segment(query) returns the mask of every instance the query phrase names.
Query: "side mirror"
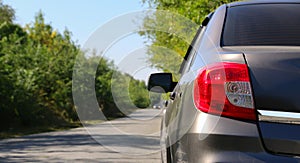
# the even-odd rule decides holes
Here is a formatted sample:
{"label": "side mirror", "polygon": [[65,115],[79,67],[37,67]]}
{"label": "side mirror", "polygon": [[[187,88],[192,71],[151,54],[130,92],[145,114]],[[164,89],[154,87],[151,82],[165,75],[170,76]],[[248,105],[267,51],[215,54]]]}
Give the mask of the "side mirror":
{"label": "side mirror", "polygon": [[175,87],[177,83],[172,81],[172,74],[170,73],[153,73],[155,74],[151,74],[148,81],[148,90],[153,92],[162,93],[172,92]]}

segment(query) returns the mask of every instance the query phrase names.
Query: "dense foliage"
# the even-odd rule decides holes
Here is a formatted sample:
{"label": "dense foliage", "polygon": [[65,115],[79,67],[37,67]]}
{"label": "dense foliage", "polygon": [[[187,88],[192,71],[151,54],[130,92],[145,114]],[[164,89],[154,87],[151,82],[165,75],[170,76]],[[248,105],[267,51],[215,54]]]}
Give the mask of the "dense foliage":
{"label": "dense foliage", "polygon": [[[207,15],[219,6],[225,3],[231,2],[236,0],[141,0],[145,3],[147,3],[151,6],[155,7],[158,10],[144,20],[144,28],[148,29],[151,28],[155,30],[149,30],[146,32],[141,32],[140,34],[145,36],[153,42],[148,52],[151,63],[156,67],[162,69],[166,71],[177,72],[173,69],[176,67],[178,72],[178,68],[195,34],[201,23]],[[166,11],[174,14],[166,14],[161,11]],[[156,47],[164,47],[169,50],[165,50]],[[179,17],[181,16],[185,18]]]}
{"label": "dense foliage", "polygon": [[10,127],[6,124],[14,125],[18,123],[29,126],[37,123],[41,124],[46,123],[54,123],[61,122],[65,120],[76,120],[77,118],[73,108],[71,94],[70,90],[71,86],[72,69],[74,61],[79,49],[70,39],[70,32],[66,30],[63,34],[58,34],[49,24],[45,24],[43,16],[40,12],[36,17],[34,23],[28,25],[24,28],[12,23],[12,20],[2,22],[0,26],[1,37],[0,44],[0,58],[1,66],[0,70],[1,78],[1,102],[1,123],[2,127]]}
{"label": "dense foliage", "polygon": [[[45,23],[43,14],[40,11],[36,16],[34,22],[23,27],[14,23],[14,11],[10,6],[4,5],[0,0],[0,101],[0,131],[17,127],[32,126],[51,126],[62,125],[78,121],[78,117],[75,108],[72,95],[72,76],[76,57],[81,57],[82,65],[88,67],[97,63],[98,68],[95,76],[88,71],[81,77],[94,76],[95,84],[95,89],[100,109],[109,117],[123,116],[124,114],[120,112],[115,104],[111,92],[112,75],[115,73],[120,73],[120,76],[127,76],[132,84],[130,86],[130,97],[134,105],[143,108],[149,106],[149,99],[144,82],[135,80],[128,75],[122,74],[115,70],[113,64],[106,59],[97,57],[86,57],[84,53],[76,43],[71,38],[71,32],[67,30],[60,33],[49,24]],[[122,85],[121,88],[127,85]],[[80,111],[85,112],[85,110]]]}

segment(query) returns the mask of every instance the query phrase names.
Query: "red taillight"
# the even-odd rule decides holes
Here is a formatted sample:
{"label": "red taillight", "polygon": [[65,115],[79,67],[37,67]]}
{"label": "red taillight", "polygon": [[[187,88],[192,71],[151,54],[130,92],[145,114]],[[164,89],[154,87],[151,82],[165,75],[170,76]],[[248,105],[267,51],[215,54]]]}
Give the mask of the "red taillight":
{"label": "red taillight", "polygon": [[246,64],[230,63],[225,62],[221,62],[211,65],[207,66],[205,69],[201,69],[195,81],[194,88],[194,102],[197,108],[202,111],[207,113],[219,115],[229,117],[241,119],[256,120],[256,113],[254,107],[249,74],[248,69]]}

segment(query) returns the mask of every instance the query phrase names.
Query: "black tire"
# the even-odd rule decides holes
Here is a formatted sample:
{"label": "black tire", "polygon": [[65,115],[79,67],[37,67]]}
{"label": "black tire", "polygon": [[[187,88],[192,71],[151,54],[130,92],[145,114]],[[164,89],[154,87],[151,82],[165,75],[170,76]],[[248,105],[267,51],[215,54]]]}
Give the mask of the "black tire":
{"label": "black tire", "polygon": [[171,155],[171,151],[170,147],[167,147],[166,149],[166,153],[167,163],[172,163],[173,162],[172,159]]}

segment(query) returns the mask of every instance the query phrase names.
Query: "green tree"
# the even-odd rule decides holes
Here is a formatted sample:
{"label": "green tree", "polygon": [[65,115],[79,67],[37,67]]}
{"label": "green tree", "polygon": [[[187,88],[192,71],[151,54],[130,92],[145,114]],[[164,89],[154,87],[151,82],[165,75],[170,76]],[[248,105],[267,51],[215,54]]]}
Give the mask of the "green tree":
{"label": "green tree", "polygon": [[13,8],[11,6],[3,4],[3,2],[4,1],[0,0],[0,24],[5,23],[3,22],[12,23],[15,18],[15,12]]}
{"label": "green tree", "polygon": [[[119,110],[114,100],[112,93],[112,83],[117,85],[117,94],[125,98],[124,89],[129,89],[129,99],[121,99],[123,104],[130,109],[132,101],[135,106],[142,107],[147,107],[149,101],[145,85],[143,82],[133,79],[130,75],[119,72],[110,61],[104,58],[93,56],[87,57],[77,44],[72,41],[72,33],[66,29],[61,33],[54,29],[51,24],[46,23],[42,11],[38,12],[33,23],[28,24],[24,27],[14,23],[14,10],[9,6],[3,4],[0,0],[0,101],[0,131],[15,127],[34,126],[59,126],[79,120],[75,108],[72,93],[72,88],[73,82],[77,82],[73,91],[82,93],[82,100],[87,100],[95,97],[91,92],[96,92],[98,102],[101,110],[109,117],[113,117],[124,116],[125,114]],[[88,104],[77,111],[91,115],[100,110],[89,110],[90,105]],[[90,84],[86,79],[91,79],[95,81],[95,90],[91,90],[86,83]],[[78,81],[73,81],[73,70],[78,71],[80,77]],[[74,69],[76,57],[80,58],[78,65]],[[96,73],[92,69],[98,66]],[[114,73],[118,78],[113,78]]]}
{"label": "green tree", "polygon": [[144,82],[143,81],[135,80],[135,79],[131,77],[130,79],[129,88],[129,92],[130,98],[134,105],[139,108],[146,108],[150,106],[150,99],[149,94],[147,90],[147,88]]}
{"label": "green tree", "polygon": [[[36,15],[34,23],[26,25],[25,29],[26,29],[30,41],[26,44],[30,46],[25,49],[29,50],[24,54],[30,54],[31,64],[33,70],[36,78],[35,83],[37,87],[38,102],[41,107],[49,109],[57,116],[67,121],[72,121],[77,119],[76,113],[73,105],[72,94],[72,76],[73,68],[76,56],[81,52],[79,46],[74,43],[71,39],[71,31],[66,30],[61,34],[54,30],[50,24],[46,24],[42,12],[40,12]],[[29,64],[27,60],[25,63]]]}
{"label": "green tree", "polygon": [[1,119],[5,125],[1,128],[7,128],[12,125],[19,124],[29,126],[38,124],[42,125],[57,124],[77,120],[77,116],[74,107],[72,99],[72,75],[75,58],[80,51],[79,47],[71,40],[71,33],[67,30],[62,34],[55,31],[50,24],[46,24],[42,14],[38,13],[33,24],[29,24],[24,29],[18,25],[5,21],[0,27],[1,36],[0,41],[0,55],[1,67],[0,74],[2,79],[0,81],[5,88],[0,90],[5,104],[0,108],[1,116],[10,115],[5,118],[10,120],[8,121]]}
{"label": "green tree", "polygon": [[[79,105],[78,111],[82,119],[88,120],[102,118],[99,114],[100,110],[108,119],[112,118],[121,117],[129,114],[137,108],[145,108],[149,106],[149,101],[148,92],[146,89],[145,83],[141,81],[134,79],[132,76],[119,72],[112,62],[100,56],[97,56],[95,52],[91,56],[87,57],[85,56],[81,56],[80,63],[77,63],[78,69],[76,73],[76,80],[74,81],[73,90],[76,94],[78,99],[81,101]],[[88,99],[94,98],[93,92],[95,92],[97,97],[98,107],[96,108],[86,101],[91,101]],[[91,80],[95,80],[95,90],[91,90],[93,89],[91,84],[93,84]],[[96,74],[94,68],[97,67]]]}
{"label": "green tree", "polygon": [[[173,68],[178,68],[189,46],[201,23],[207,15],[219,6],[225,3],[233,2],[234,0],[167,0],[142,0],[143,3],[147,3],[151,6],[153,6],[158,10],[151,15],[145,18],[144,23],[144,28],[149,29],[164,29],[160,31],[154,30],[149,30],[145,32],[141,32],[140,34],[147,37],[152,43],[148,51],[150,61],[154,67],[156,67],[165,71],[171,71],[176,72]],[[170,14],[165,14],[160,11],[162,10],[167,11],[175,14],[174,15]],[[182,33],[183,38],[173,33]],[[189,21],[177,15],[176,14],[181,15],[189,20]],[[173,32],[175,28],[176,32]],[[157,48],[159,47],[165,47],[163,48]]]}

